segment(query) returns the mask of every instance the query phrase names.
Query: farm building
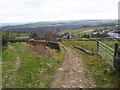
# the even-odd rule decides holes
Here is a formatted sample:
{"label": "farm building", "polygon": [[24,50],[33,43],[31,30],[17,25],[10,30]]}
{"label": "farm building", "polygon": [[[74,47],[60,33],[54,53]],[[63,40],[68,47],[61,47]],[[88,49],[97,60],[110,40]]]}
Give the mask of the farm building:
{"label": "farm building", "polygon": [[23,41],[33,41],[35,40],[29,37],[17,37],[13,40],[16,41],[20,42]]}
{"label": "farm building", "polygon": [[71,39],[75,37],[75,35],[73,34],[68,33],[64,33],[63,35],[62,33],[62,37],[65,39]]}
{"label": "farm building", "polygon": [[110,33],[106,33],[110,36],[116,38],[120,38],[120,34],[118,33],[114,33],[108,32]]}
{"label": "farm building", "polygon": [[16,37],[15,40],[29,40],[31,38],[29,37]]}
{"label": "farm building", "polygon": [[81,37],[86,38],[91,38],[92,36],[92,34],[88,33],[85,34]]}

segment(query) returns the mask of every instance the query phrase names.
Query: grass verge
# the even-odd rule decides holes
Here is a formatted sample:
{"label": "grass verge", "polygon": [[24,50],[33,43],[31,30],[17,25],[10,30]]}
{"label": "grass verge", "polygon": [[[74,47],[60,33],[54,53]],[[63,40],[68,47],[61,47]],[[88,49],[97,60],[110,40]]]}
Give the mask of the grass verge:
{"label": "grass verge", "polygon": [[56,69],[60,67],[60,66],[64,60],[65,53],[65,49],[63,48],[62,47],[61,52],[57,52],[53,50],[52,51],[53,55],[54,53],[53,59],[46,59],[39,56],[41,55],[33,55],[30,50],[28,44],[20,43],[9,43],[9,45],[7,49],[3,51],[2,56],[3,54],[3,63],[2,67],[3,73],[2,71],[3,84],[3,88],[49,88],[51,87],[51,83],[53,79],[54,74],[56,73]]}

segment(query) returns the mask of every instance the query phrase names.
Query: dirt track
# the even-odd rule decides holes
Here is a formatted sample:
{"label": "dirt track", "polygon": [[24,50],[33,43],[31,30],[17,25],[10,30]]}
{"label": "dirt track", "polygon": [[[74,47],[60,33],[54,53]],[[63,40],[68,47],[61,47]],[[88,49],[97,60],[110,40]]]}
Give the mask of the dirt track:
{"label": "dirt track", "polygon": [[91,32],[95,29],[88,29],[90,30],[82,31],[75,33],[73,34],[78,34],[87,32]]}
{"label": "dirt track", "polygon": [[52,84],[52,88],[92,88],[96,87],[95,83],[92,77],[90,75],[88,78],[88,74],[86,77],[85,72],[87,72],[87,70],[84,65],[82,61],[82,59],[80,55],[76,54],[76,52],[70,48],[67,48],[66,46],[67,54],[65,58],[65,60],[61,68],[59,68],[57,73],[56,74],[54,78],[54,80]]}
{"label": "dirt track", "polygon": [[91,30],[82,31],[79,33],[91,32],[95,29],[89,29]]}

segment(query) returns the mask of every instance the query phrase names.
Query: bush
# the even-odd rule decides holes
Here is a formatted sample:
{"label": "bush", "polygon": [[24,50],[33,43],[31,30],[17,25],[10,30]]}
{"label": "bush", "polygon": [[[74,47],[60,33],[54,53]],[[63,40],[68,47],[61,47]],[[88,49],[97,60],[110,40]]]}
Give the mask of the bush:
{"label": "bush", "polygon": [[9,32],[5,32],[7,33],[2,33],[2,45],[3,47],[7,46],[7,44],[9,40]]}

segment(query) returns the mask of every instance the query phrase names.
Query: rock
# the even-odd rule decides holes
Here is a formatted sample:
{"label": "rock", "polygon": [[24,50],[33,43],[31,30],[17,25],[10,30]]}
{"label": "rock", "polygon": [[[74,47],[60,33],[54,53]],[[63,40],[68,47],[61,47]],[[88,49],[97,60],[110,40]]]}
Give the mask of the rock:
{"label": "rock", "polygon": [[72,88],[76,88],[76,86],[72,86]]}
{"label": "rock", "polygon": [[8,45],[9,50],[10,49],[13,49],[14,47],[10,45]]}
{"label": "rock", "polygon": [[83,71],[80,70],[76,72],[80,73]]}
{"label": "rock", "polygon": [[91,86],[95,88],[97,86],[94,84]]}
{"label": "rock", "polygon": [[71,80],[71,83],[76,83],[76,81],[75,80]]}
{"label": "rock", "polygon": [[79,83],[82,83],[82,80],[80,78]]}
{"label": "rock", "polygon": [[105,74],[109,73],[110,75],[110,73],[115,75],[117,71],[116,70],[114,67],[111,67],[111,68],[104,70],[104,74]]}
{"label": "rock", "polygon": [[106,69],[102,72],[105,74],[110,73],[110,69]]}
{"label": "rock", "polygon": [[116,71],[115,67],[111,67],[110,69],[111,73],[115,75],[117,71]]}
{"label": "rock", "polygon": [[60,71],[64,71],[64,69],[62,68],[57,69]]}
{"label": "rock", "polygon": [[62,88],[67,88],[69,86],[65,85],[62,85]]}
{"label": "rock", "polygon": [[108,81],[107,80],[107,79],[103,79],[102,82]]}
{"label": "rock", "polygon": [[79,86],[77,87],[82,88],[83,88],[85,87]]}

